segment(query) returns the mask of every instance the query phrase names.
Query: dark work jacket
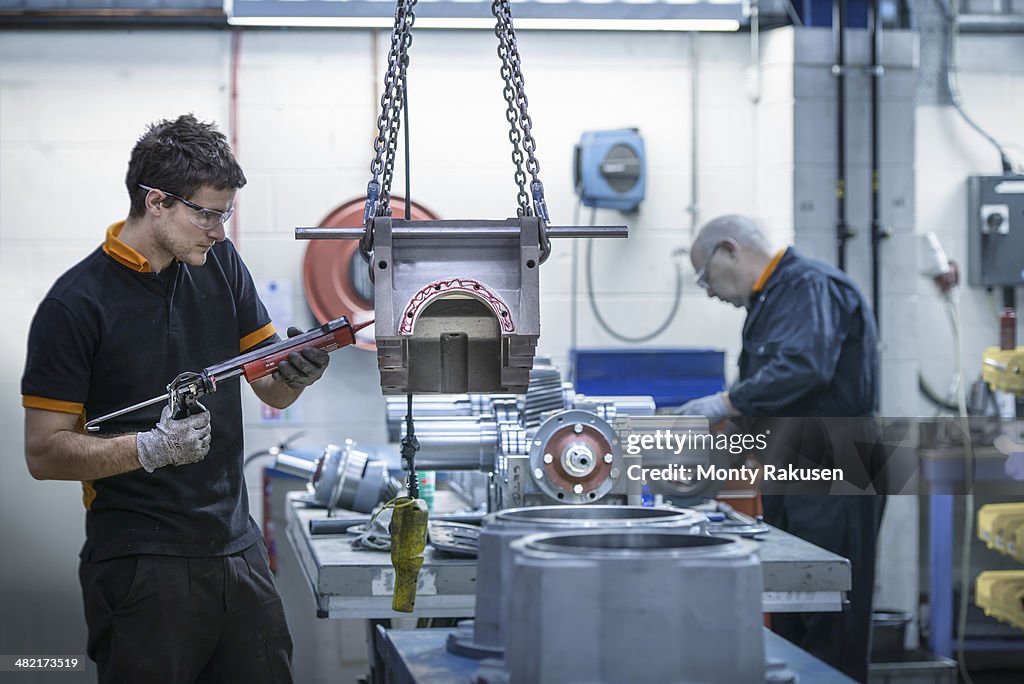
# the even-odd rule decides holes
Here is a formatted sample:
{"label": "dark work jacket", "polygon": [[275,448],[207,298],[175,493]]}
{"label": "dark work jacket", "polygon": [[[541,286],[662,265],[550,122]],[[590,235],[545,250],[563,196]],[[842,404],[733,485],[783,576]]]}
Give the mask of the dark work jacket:
{"label": "dark work jacket", "polygon": [[873,415],[877,409],[877,329],[868,303],[851,279],[844,273],[824,263],[804,257],[793,248],[788,248],[760,292],[753,295],[743,330],[743,347],[739,359],[739,380],[730,388],[729,398],[743,416],[857,417]]}
{"label": "dark work jacket", "polygon": [[[730,400],[743,417],[737,421],[748,432],[769,434],[768,447],[758,455],[761,463],[806,468],[842,468],[846,482],[864,490],[873,485],[877,492],[886,491],[881,476],[886,459],[879,440],[879,429],[875,415],[877,408],[877,329],[868,302],[847,275],[821,262],[803,257],[792,248],[786,251],[759,293],[754,293],[743,331],[743,347],[739,360],[739,380],[729,389]],[[763,493],[821,494],[831,491],[829,482],[782,483],[764,482]]]}

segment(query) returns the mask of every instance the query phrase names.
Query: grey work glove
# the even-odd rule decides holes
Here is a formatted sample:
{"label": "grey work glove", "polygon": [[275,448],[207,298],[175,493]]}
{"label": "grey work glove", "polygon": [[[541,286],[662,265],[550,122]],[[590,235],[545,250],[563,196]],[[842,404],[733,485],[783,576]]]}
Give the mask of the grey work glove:
{"label": "grey work glove", "polygon": [[680,407],[677,411],[677,415],[694,415],[705,416],[712,419],[719,418],[728,417],[730,412],[725,402],[724,393],[720,392],[715,394],[691,400]]}
{"label": "grey work glove", "polygon": [[137,449],[139,462],[146,471],[151,473],[158,468],[168,465],[183,465],[201,461],[209,452],[211,437],[211,428],[210,415],[201,404],[197,404],[204,410],[200,413],[176,420],[171,417],[169,405],[163,407],[160,420],[151,431],[137,433]]}
{"label": "grey work glove", "polygon": [[996,437],[994,441],[994,446],[1008,458],[1004,465],[1004,470],[1007,475],[1017,481],[1024,481],[1024,445],[1011,437],[1004,433]]}
{"label": "grey work glove", "polygon": [[[302,390],[314,383],[322,376],[329,363],[329,356],[327,352],[315,347],[311,347],[289,353],[287,359],[281,362],[273,375],[274,379],[285,384],[289,387],[296,390]],[[288,338],[303,334],[301,330],[291,326],[288,330]]]}

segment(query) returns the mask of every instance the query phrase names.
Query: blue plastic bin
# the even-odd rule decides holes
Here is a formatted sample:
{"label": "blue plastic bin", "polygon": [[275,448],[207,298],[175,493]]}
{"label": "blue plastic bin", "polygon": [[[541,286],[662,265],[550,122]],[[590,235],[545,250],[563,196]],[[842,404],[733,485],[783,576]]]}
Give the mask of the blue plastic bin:
{"label": "blue plastic bin", "polygon": [[725,352],[720,350],[693,348],[671,348],[667,349],[572,349],[571,355],[576,391],[588,395],[649,395],[654,397],[657,406],[677,406],[691,399],[715,393],[725,388],[724,362]]}

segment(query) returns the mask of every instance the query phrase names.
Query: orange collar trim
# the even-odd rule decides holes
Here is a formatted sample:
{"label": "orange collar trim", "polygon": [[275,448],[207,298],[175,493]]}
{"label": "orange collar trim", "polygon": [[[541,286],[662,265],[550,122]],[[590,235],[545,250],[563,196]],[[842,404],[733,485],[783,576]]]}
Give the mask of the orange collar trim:
{"label": "orange collar trim", "polygon": [[768,280],[774,272],[779,262],[786,251],[786,249],[782,249],[776,253],[758,278],[753,287],[753,292],[761,292]]}
{"label": "orange collar trim", "polygon": [[104,252],[123,265],[137,272],[153,272],[150,264],[146,258],[118,238],[126,222],[122,220],[108,227],[105,241],[102,247]]}

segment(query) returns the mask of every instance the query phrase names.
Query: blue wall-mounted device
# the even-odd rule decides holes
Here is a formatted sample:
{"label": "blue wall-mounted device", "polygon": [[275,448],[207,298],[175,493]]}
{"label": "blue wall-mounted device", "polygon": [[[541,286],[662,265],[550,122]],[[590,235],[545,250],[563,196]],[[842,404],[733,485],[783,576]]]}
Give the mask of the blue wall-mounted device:
{"label": "blue wall-mounted device", "polygon": [[646,186],[646,169],[644,143],[637,129],[628,129],[588,132],[584,133],[575,148],[574,161],[574,186],[584,206],[634,212],[644,198]]}

